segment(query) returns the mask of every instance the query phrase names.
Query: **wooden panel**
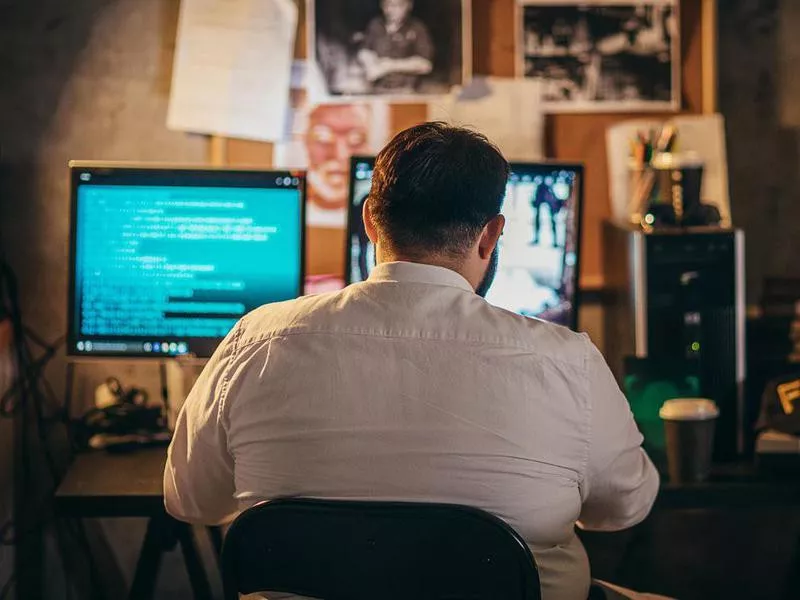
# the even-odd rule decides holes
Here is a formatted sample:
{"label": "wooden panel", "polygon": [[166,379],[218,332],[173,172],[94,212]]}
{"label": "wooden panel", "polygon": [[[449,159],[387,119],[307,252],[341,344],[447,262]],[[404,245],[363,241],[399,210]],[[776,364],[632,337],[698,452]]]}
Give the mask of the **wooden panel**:
{"label": "wooden panel", "polygon": [[273,149],[272,144],[238,139],[229,139],[227,149],[227,161],[230,166],[247,167],[258,167],[271,168],[273,159]]}
{"label": "wooden panel", "polygon": [[[600,235],[603,220],[610,216],[605,130],[614,123],[644,115],[621,113],[600,113],[596,114],[565,114],[548,116],[546,121],[547,151],[552,158],[586,163],[585,197],[583,227],[581,286],[588,288],[602,287],[602,251]],[[516,0],[472,0],[474,73],[506,77],[514,77],[516,24]],[[681,20],[682,102],[683,112],[700,113],[703,109],[703,3],[709,0],[680,0]],[[309,274],[343,273],[345,233],[337,230],[310,228],[308,233],[307,266]],[[271,145],[231,139],[227,149],[227,159],[231,165],[271,165]],[[390,113],[392,134],[426,119],[425,105],[395,105]],[[296,55],[305,58],[306,50],[304,1],[301,5],[300,30],[297,38]],[[650,117],[657,116],[668,118],[669,114],[657,115],[646,113]]]}

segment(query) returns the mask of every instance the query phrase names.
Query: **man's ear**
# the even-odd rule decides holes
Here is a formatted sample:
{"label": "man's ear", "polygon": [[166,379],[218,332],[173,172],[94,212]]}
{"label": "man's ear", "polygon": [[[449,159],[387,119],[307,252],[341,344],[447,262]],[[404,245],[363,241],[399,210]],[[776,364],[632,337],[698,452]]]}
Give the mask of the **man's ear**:
{"label": "man's ear", "polygon": [[373,244],[377,244],[377,231],[373,222],[369,197],[367,197],[364,201],[362,208],[362,217],[366,233],[369,239]]}
{"label": "man's ear", "polygon": [[478,251],[480,258],[485,260],[491,257],[491,255],[498,243],[503,231],[505,223],[505,217],[501,214],[492,218],[484,227],[480,235],[478,246]]}

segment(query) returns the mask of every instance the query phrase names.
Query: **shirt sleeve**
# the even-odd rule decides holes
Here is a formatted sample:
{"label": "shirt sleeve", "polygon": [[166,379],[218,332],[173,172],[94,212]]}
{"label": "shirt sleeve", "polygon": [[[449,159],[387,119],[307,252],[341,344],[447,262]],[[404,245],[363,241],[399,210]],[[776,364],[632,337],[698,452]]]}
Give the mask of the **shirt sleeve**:
{"label": "shirt sleeve", "polygon": [[591,343],[587,359],[589,400],[591,409],[589,449],[587,466],[581,487],[583,503],[579,523],[583,529],[601,531],[614,531],[628,528],[642,521],[649,514],[659,490],[659,475],[650,459],[641,447],[643,438],[634,421],[628,402],[619,388],[603,357]]}
{"label": "shirt sleeve", "polygon": [[164,475],[164,488],[165,506],[168,513],[177,519],[195,524],[218,525],[232,520],[238,511],[238,505],[235,499],[234,463],[227,447],[227,434],[221,418],[231,364],[235,358],[235,342],[239,324],[220,345],[205,367],[188,396],[179,414],[169,450]]}

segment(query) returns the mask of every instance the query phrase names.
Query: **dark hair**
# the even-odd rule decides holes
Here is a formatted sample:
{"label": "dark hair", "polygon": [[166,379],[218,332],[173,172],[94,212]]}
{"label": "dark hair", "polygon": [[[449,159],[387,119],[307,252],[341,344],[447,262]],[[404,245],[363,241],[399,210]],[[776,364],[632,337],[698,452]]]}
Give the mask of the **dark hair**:
{"label": "dark hair", "polygon": [[373,221],[382,243],[392,250],[414,257],[427,253],[445,253],[456,256],[462,254],[474,243],[486,223],[500,212],[510,170],[509,164],[497,148],[480,133],[438,122],[429,122],[409,128],[395,136],[376,158],[369,200]]}

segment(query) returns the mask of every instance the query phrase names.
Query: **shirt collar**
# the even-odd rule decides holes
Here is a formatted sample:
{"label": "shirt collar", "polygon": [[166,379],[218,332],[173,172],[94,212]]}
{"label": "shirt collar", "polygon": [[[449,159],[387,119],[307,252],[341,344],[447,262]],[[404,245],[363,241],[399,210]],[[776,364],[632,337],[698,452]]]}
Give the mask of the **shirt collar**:
{"label": "shirt collar", "polygon": [[443,267],[409,262],[389,262],[379,264],[373,269],[369,277],[369,281],[376,282],[418,283],[454,287],[473,292],[474,290],[467,280],[455,271]]}

